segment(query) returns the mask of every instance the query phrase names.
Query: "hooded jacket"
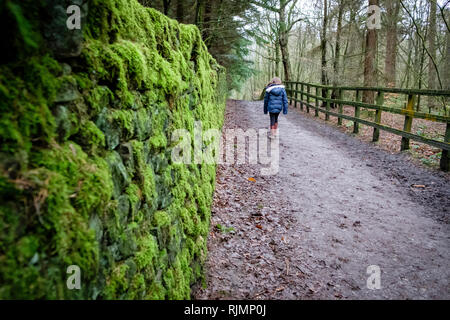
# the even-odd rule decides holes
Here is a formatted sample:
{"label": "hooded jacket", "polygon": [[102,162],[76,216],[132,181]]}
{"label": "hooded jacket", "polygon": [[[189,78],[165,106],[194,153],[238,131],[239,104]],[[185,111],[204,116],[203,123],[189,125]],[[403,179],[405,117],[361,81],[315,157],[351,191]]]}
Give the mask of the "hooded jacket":
{"label": "hooded jacket", "polygon": [[284,85],[269,85],[266,89],[264,100],[264,114],[271,113],[281,113],[283,110],[283,114],[288,115],[288,103],[287,94]]}

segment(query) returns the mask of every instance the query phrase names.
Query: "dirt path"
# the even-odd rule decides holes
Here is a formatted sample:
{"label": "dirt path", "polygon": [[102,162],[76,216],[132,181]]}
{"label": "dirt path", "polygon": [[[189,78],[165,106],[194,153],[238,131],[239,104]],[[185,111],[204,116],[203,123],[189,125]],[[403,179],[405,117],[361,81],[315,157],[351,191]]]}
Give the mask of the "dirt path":
{"label": "dirt path", "polygon": [[[193,296],[198,299],[450,299],[450,234],[449,229],[450,181],[446,175],[415,166],[402,154],[392,155],[324,124],[308,118],[292,108],[289,116],[280,118],[280,173],[272,177],[260,176],[259,166],[220,166],[214,203],[207,269],[207,288],[197,290]],[[262,102],[229,101],[225,128],[266,128],[268,119],[262,113]],[[367,268],[370,264],[381,267],[381,290],[367,289]],[[234,232],[224,232],[213,226],[233,227]],[[416,188],[411,185],[424,185],[426,188]]]}

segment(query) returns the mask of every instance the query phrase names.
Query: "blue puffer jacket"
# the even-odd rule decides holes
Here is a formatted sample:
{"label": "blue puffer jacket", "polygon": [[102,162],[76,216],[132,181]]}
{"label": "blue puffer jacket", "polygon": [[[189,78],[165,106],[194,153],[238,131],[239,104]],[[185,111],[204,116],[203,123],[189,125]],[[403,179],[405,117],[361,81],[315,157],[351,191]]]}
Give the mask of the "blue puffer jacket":
{"label": "blue puffer jacket", "polygon": [[266,90],[264,101],[264,113],[267,114],[268,112],[273,113],[281,113],[283,110],[283,114],[288,115],[288,103],[287,94],[284,86],[280,85],[269,85]]}

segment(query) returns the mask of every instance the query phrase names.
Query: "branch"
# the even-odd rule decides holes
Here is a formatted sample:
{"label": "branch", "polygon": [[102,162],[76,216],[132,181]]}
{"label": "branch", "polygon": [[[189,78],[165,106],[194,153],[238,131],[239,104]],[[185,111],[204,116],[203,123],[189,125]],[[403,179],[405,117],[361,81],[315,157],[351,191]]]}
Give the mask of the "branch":
{"label": "branch", "polygon": [[280,9],[278,8],[274,8],[258,1],[250,0],[249,2],[257,6],[276,13],[279,13]]}
{"label": "branch", "polygon": [[444,7],[445,9],[450,2],[450,0],[449,0],[441,7],[438,2],[437,5],[439,9],[443,20],[446,26],[448,32],[450,32],[450,28],[448,23],[445,17]]}
{"label": "branch", "polygon": [[288,32],[292,30],[292,29],[297,23],[305,20],[304,18],[300,18],[296,20],[295,20],[288,25],[287,30]]}
{"label": "branch", "polygon": [[416,22],[410,12],[406,7],[403,2],[403,0],[400,0],[400,2],[403,8],[404,8],[408,15],[411,19],[416,29],[416,32],[422,41],[422,45],[433,64],[436,71],[436,73],[439,83],[441,90],[443,87],[442,82],[440,76],[439,70],[434,58],[430,53],[428,49],[425,44],[426,42],[422,35],[420,34],[418,26],[417,26]]}
{"label": "branch", "polygon": [[249,50],[249,51],[254,53],[258,55],[264,59],[271,61],[276,61],[276,59],[271,57],[267,57],[265,56],[261,53],[256,50],[250,49]]}

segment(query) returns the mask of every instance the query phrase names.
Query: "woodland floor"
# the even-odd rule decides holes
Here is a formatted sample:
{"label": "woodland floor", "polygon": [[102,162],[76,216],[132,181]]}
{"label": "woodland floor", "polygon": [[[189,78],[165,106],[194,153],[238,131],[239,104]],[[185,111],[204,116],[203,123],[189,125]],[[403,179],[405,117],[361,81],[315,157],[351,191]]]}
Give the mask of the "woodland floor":
{"label": "woodland floor", "polygon": [[[343,131],[291,108],[290,114],[280,118],[280,173],[274,176],[262,176],[258,165],[219,165],[208,249],[206,288],[194,289],[193,299],[450,299],[450,230],[449,226],[450,180],[448,175],[415,164],[408,153],[393,153],[351,136]],[[225,128],[267,128],[268,118],[262,112],[262,102],[233,101],[228,101]],[[378,265],[381,269],[381,290],[367,290],[367,267],[371,265]]]}
{"label": "woodland floor", "polygon": [[[433,169],[439,169],[439,163],[441,155],[441,150],[431,146],[411,140],[410,145],[411,149],[407,152],[412,156],[410,160],[419,164],[426,165]],[[444,141],[444,135],[446,128],[446,124],[422,119],[414,119],[412,127],[412,133],[436,140]],[[384,131],[380,131],[380,138],[378,142],[372,145],[376,147],[392,153],[398,153],[401,146],[401,137],[392,133]],[[382,112],[381,124],[401,130],[403,130],[405,116],[386,112]],[[361,140],[367,142],[372,142],[373,132],[373,128],[368,126],[360,125],[360,132],[356,137]],[[353,133],[353,122],[343,119],[343,126],[338,126],[338,121],[336,117],[331,117],[329,123],[334,125],[342,131],[351,134]],[[375,111],[369,112],[366,110],[361,110],[361,118],[372,121],[374,121]],[[343,112],[345,115],[354,116],[354,107],[350,106],[344,106]],[[312,108],[309,113],[302,113],[307,117],[314,118],[314,111]],[[325,114],[319,113],[319,120],[325,121]]]}

